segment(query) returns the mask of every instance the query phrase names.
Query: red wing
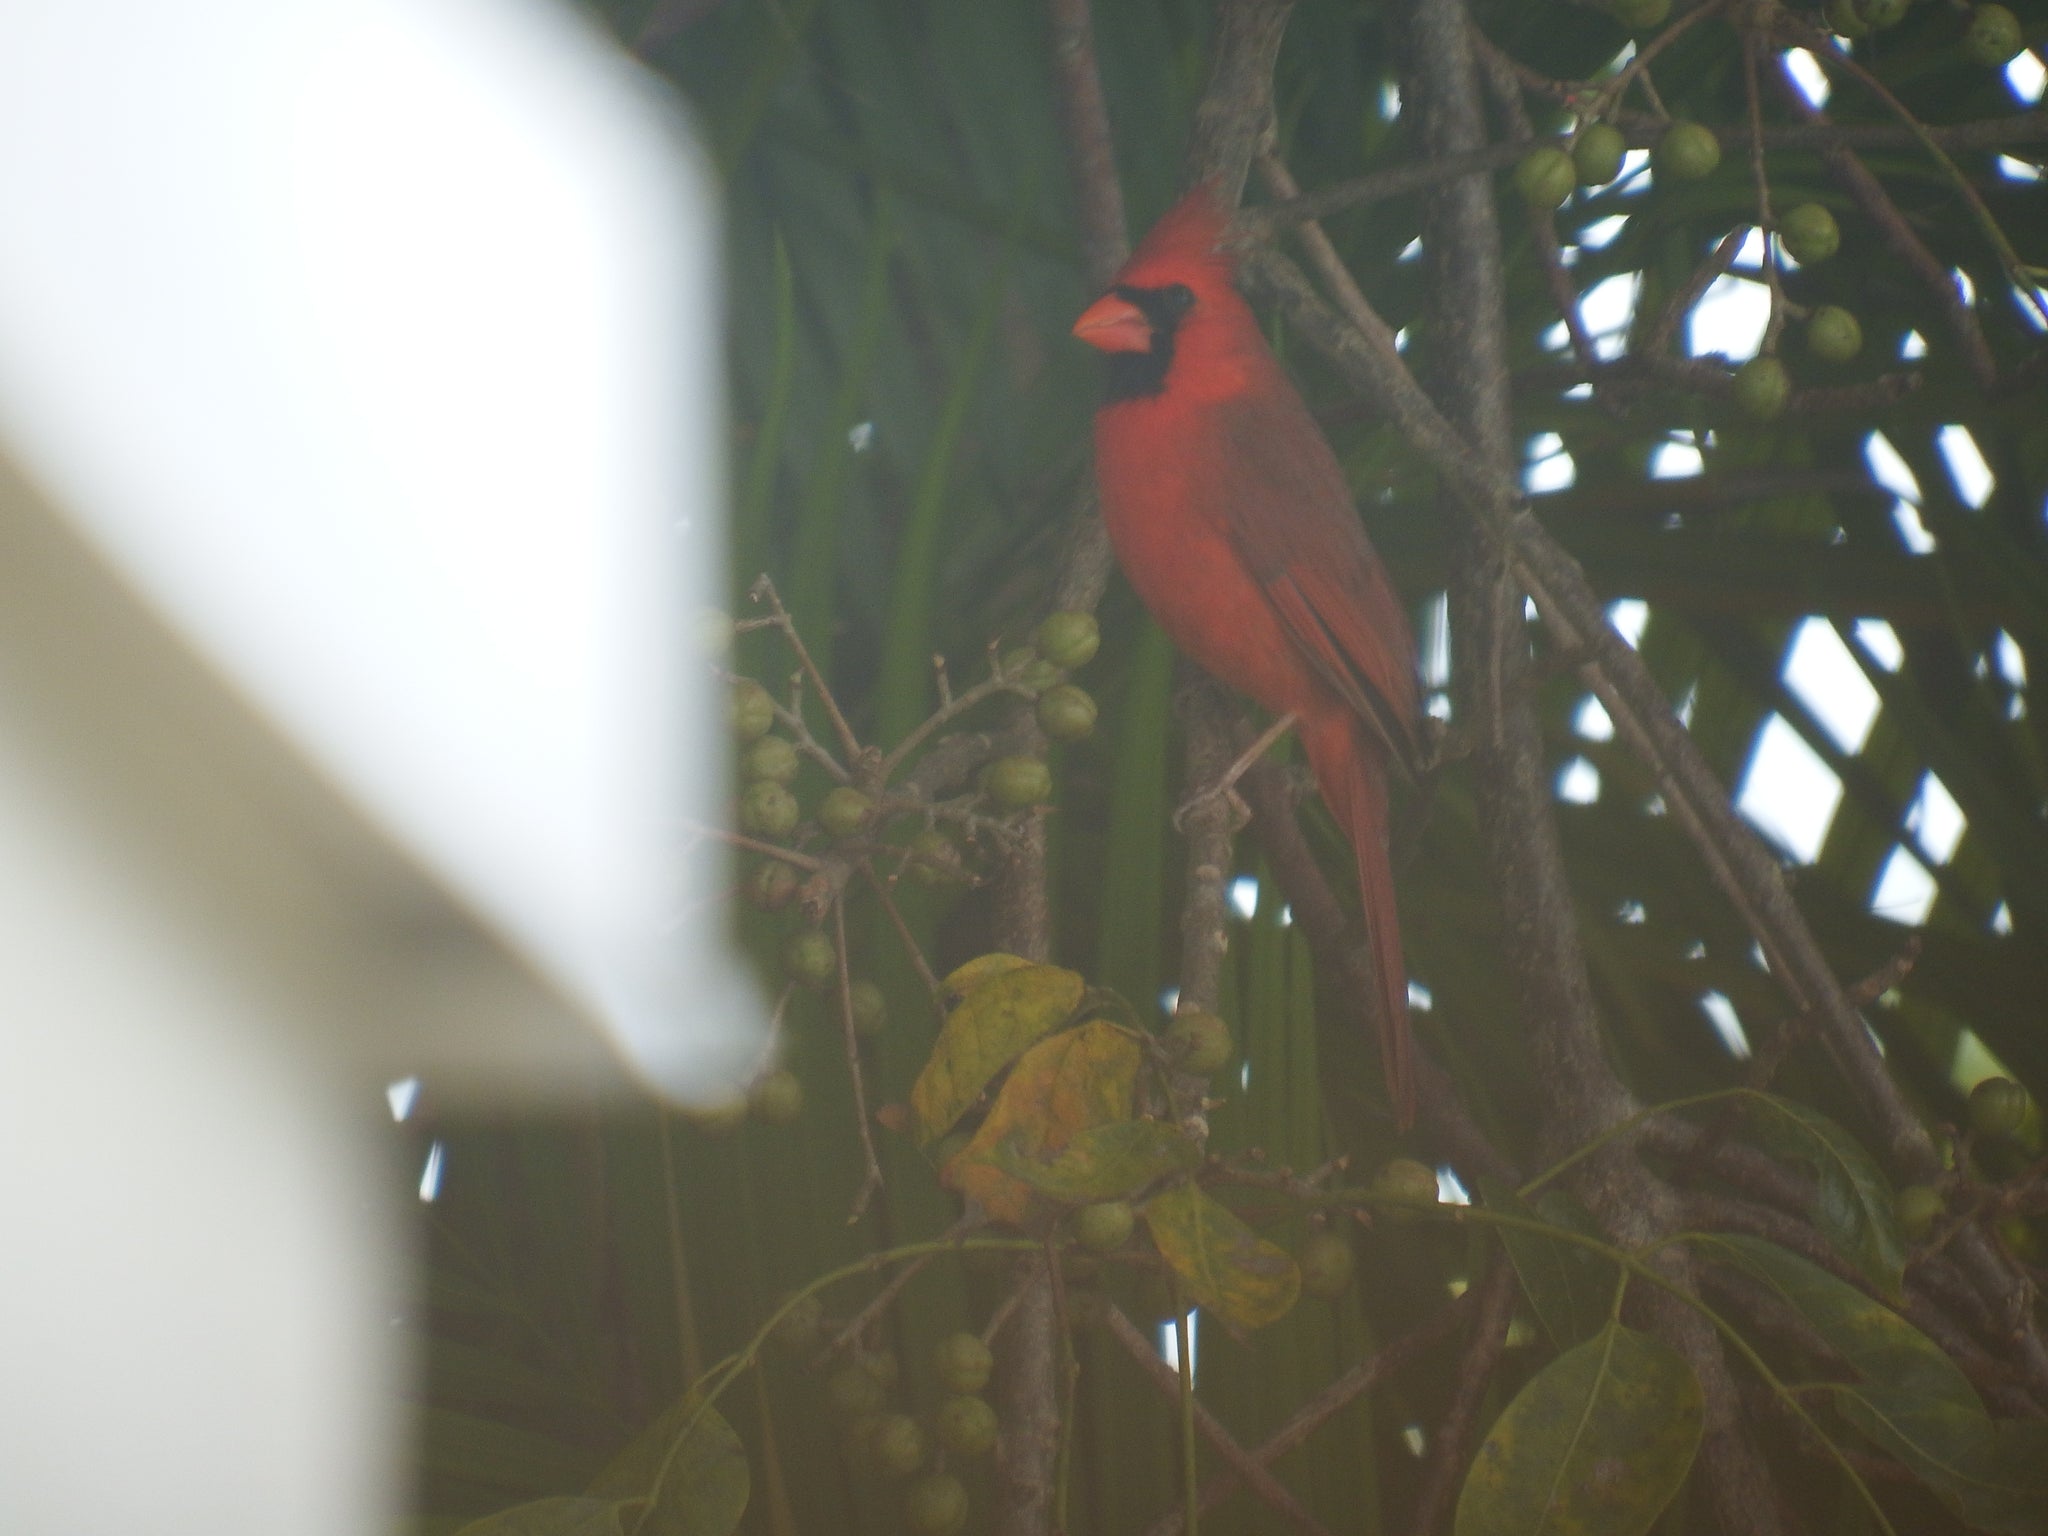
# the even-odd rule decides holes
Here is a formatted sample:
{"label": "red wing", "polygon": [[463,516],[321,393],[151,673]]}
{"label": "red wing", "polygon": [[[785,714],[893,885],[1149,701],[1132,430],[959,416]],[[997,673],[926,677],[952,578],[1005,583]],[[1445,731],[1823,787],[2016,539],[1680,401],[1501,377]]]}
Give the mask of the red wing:
{"label": "red wing", "polygon": [[1217,412],[1233,484],[1225,514],[1231,536],[1295,642],[1320,675],[1385,742],[1392,758],[1406,769],[1416,762],[1418,704],[1413,640],[1402,604],[1364,532],[1333,454],[1298,396],[1283,384],[1281,390],[1259,392],[1233,400]]}

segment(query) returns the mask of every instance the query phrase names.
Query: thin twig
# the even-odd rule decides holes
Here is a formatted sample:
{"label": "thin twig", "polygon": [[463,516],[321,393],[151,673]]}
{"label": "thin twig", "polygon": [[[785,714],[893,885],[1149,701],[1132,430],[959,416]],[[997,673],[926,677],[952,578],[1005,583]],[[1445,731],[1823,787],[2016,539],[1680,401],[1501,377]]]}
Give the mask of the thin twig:
{"label": "thin twig", "polygon": [[[1179,979],[1181,1006],[1213,1011],[1218,1007],[1222,957],[1226,947],[1227,879],[1233,867],[1234,818],[1227,798],[1208,795],[1192,801],[1181,823],[1187,846],[1186,886],[1181,915],[1182,952]],[[1214,683],[1185,663],[1177,702],[1184,722],[1186,782],[1204,786],[1218,780],[1231,760],[1230,711]]]}
{"label": "thin twig", "polygon": [[1793,36],[1812,52],[1852,77],[1879,100],[1902,123],[1946,175],[1953,190],[1963,199],[2013,285],[2028,298],[2043,322],[2048,322],[2048,303],[2028,277],[2020,258],[1979,192],[1920,121],[1876,75],[1843,50],[1832,34],[1813,26],[1789,12],[1781,12],[1772,19],[1777,26]]}
{"label": "thin twig", "polygon": [[841,743],[849,768],[862,760],[863,751],[857,738],[839,708],[827,682],[813,660],[771,579],[763,573],[749,590],[753,599],[767,602],[802,669],[813,685]]}
{"label": "thin twig", "polygon": [[861,872],[876,895],[896,932],[908,958],[924,984],[940,1024],[945,1022],[942,984],[934,972],[895,902],[886,882],[880,879],[869,860],[863,859],[860,865]]}
{"label": "thin twig", "polygon": [[1672,295],[1644,340],[1641,357],[1660,357],[1668,347],[1681,321],[1698,303],[1712,283],[1731,268],[1748,234],[1748,225],[1738,224],[1727,232],[1708,255],[1696,266],[1683,285]]}
{"label": "thin twig", "polygon": [[[1304,1504],[1240,1444],[1206,1406],[1197,1400],[1194,1405],[1195,1424],[1199,1433],[1256,1496],[1297,1529],[1318,1536],[1328,1536],[1328,1532]],[[1167,1400],[1178,1403],[1180,1387],[1177,1371],[1167,1365],[1147,1338],[1118,1307],[1110,1305],[1106,1319],[1111,1336]]]}
{"label": "thin twig", "polygon": [[[1256,1464],[1267,1468],[1305,1441],[1353,1401],[1426,1353],[1455,1329],[1477,1302],[1477,1295],[1470,1291],[1448,1303],[1421,1325],[1406,1332],[1354,1366],[1294,1411],[1264,1443],[1249,1452]],[[1199,1510],[1207,1515],[1237,1488],[1239,1475],[1234,1467],[1226,1467],[1202,1491]],[[1168,1511],[1150,1526],[1143,1536],[1178,1536],[1182,1528],[1178,1511]]]}
{"label": "thin twig", "polygon": [[[1532,205],[1528,210],[1532,244],[1543,267],[1552,299],[1564,322],[1574,357],[1590,373],[1598,368],[1599,358],[1582,316],[1577,289],[1564,262],[1553,208]],[[1524,107],[1516,76],[1503,52],[1491,46],[1475,26],[1473,38],[1486,85],[1514,140],[1527,142],[1534,138],[1533,128]]]}
{"label": "thin twig", "polygon": [[1460,1486],[1478,1424],[1478,1416],[1487,1399],[1501,1357],[1518,1292],[1514,1270],[1504,1253],[1497,1250],[1477,1288],[1478,1300],[1469,1341],[1457,1367],[1450,1404],[1430,1448],[1410,1527],[1414,1536],[1433,1536]]}
{"label": "thin twig", "polygon": [[1720,12],[1725,6],[1725,0],[1706,0],[1665,25],[1655,37],[1639,45],[1634,56],[1618,73],[1601,95],[1596,115],[1602,115],[1621,103],[1630,84],[1640,79],[1646,91],[1658,108],[1660,116],[1665,115],[1647,71],[1649,64],[1695,25]]}
{"label": "thin twig", "polygon": [[[1974,312],[1965,304],[1951,274],[1914,231],[1881,182],[1845,144],[1822,146],[1820,153],[1823,163],[1879,230],[1895,255],[1917,276],[1949,321],[1973,380],[1987,392],[1997,387],[1998,368]],[[1771,73],[1779,95],[1794,115],[1811,124],[1827,123],[1826,113],[1814,106],[1780,60]]]}
{"label": "thin twig", "polygon": [[[899,1267],[869,1301],[813,1358],[813,1367],[822,1367],[838,1354],[866,1335],[887,1309],[918,1275],[941,1256],[936,1252],[928,1252],[911,1259]],[[943,1234],[943,1239],[956,1241],[967,1236],[985,1224],[985,1219],[976,1212],[958,1218]]]}
{"label": "thin twig", "polygon": [[[1317,219],[1425,189],[1451,178],[1510,167],[1528,151],[1526,141],[1505,140],[1468,153],[1412,161],[1307,192],[1298,197],[1241,210],[1232,226],[1238,238],[1247,239],[1298,222]],[[1825,120],[1795,125],[1773,125],[1762,130],[1766,149],[1812,151],[1833,148],[1880,150],[1910,146],[1920,141],[1907,129],[1878,124],[1836,124]],[[1995,150],[2048,141],[2048,110],[2036,110],[1926,130],[1927,134],[1951,154]],[[1654,144],[1665,125],[1647,116],[1624,112],[1610,119],[1636,149]],[[1730,147],[1746,147],[1750,138],[1745,130],[1716,129],[1717,137]],[[1576,103],[1584,93],[1581,85],[1554,81],[1557,99]],[[1527,74],[1509,60],[1523,84],[1531,84]]]}
{"label": "thin twig", "polygon": [[874,1195],[883,1186],[883,1177],[873,1139],[850,990],[851,983],[847,959],[844,901],[833,902],[839,1007],[845,1052],[853,1092],[857,1126],[865,1165],[863,1180],[851,1207],[848,1224],[855,1224],[865,1214]]}
{"label": "thin twig", "polygon": [[692,820],[684,820],[683,827],[693,837],[712,839],[736,848],[761,854],[803,869],[815,872],[824,869],[827,861],[791,848]]}
{"label": "thin twig", "polygon": [[1742,53],[1746,102],[1751,130],[1749,161],[1759,227],[1764,233],[1760,264],[1768,295],[1768,314],[1758,356],[1773,356],[1786,319],[1786,309],[1779,266],[1782,238],[1777,232],[1771,199],[1762,138],[1761,96],[1758,81],[1758,55],[1763,42],[1754,32],[1742,34]]}

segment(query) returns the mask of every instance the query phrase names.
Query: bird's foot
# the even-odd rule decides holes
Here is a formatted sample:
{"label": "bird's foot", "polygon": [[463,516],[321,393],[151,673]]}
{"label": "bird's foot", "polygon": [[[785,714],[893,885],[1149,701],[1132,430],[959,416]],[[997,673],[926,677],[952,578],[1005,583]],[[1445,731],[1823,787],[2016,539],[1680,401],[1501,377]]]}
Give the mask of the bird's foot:
{"label": "bird's foot", "polygon": [[1267,750],[1296,724],[1296,716],[1290,712],[1279,717],[1210,784],[1195,790],[1174,812],[1172,822],[1176,831],[1185,834],[1187,821],[1192,814],[1214,801],[1222,800],[1231,815],[1229,830],[1233,836],[1249,822],[1252,812],[1235,790],[1236,784]]}
{"label": "bird's foot", "polygon": [[1186,798],[1172,813],[1172,825],[1177,833],[1186,835],[1189,821],[1212,805],[1220,802],[1225,807],[1228,817],[1228,832],[1233,837],[1250,822],[1252,814],[1250,808],[1236,790],[1234,779],[1203,787]]}

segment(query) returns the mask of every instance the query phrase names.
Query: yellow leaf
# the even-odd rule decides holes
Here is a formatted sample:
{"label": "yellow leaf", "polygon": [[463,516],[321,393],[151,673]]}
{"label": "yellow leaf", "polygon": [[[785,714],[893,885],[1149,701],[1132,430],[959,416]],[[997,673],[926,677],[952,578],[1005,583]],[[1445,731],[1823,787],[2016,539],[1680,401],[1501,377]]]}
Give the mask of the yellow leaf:
{"label": "yellow leaf", "polygon": [[1262,1238],[1233,1213],[1193,1184],[1183,1184],[1161,1192],[1139,1208],[1161,1253],[1180,1278],[1191,1298],[1230,1323],[1250,1330],[1284,1317],[1298,1298],[1301,1275],[1288,1253]]}
{"label": "yellow leaf", "polygon": [[[930,1057],[912,1089],[911,1102],[917,1116],[919,1144],[927,1145],[946,1133],[971,1106],[993,1078],[1031,1044],[1068,1021],[1082,1000],[1086,984],[1078,974],[1060,968],[1019,963],[978,981],[948,1016]],[[983,961],[1015,957],[983,956]]]}
{"label": "yellow leaf", "polygon": [[951,996],[963,996],[983,982],[1005,973],[1029,966],[1030,962],[1021,957],[1003,952],[990,952],[971,959],[948,974],[941,983],[942,991]]}
{"label": "yellow leaf", "polygon": [[948,1183],[977,1200],[992,1218],[1020,1225],[1052,1205],[990,1160],[999,1146],[1009,1155],[1050,1161],[1079,1133],[1091,1127],[1129,1118],[1141,1055],[1137,1042],[1117,1026],[1097,1020],[1035,1044],[1019,1058],[988,1116],[967,1147],[944,1170]]}

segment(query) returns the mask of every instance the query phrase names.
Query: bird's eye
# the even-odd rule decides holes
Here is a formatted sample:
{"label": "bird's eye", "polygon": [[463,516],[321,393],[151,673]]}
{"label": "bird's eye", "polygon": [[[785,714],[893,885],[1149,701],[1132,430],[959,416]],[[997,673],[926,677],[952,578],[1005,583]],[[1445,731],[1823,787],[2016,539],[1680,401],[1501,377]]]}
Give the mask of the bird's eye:
{"label": "bird's eye", "polygon": [[1192,291],[1184,284],[1175,283],[1164,288],[1160,294],[1161,300],[1171,315],[1177,316],[1186,312],[1193,306],[1195,300]]}

